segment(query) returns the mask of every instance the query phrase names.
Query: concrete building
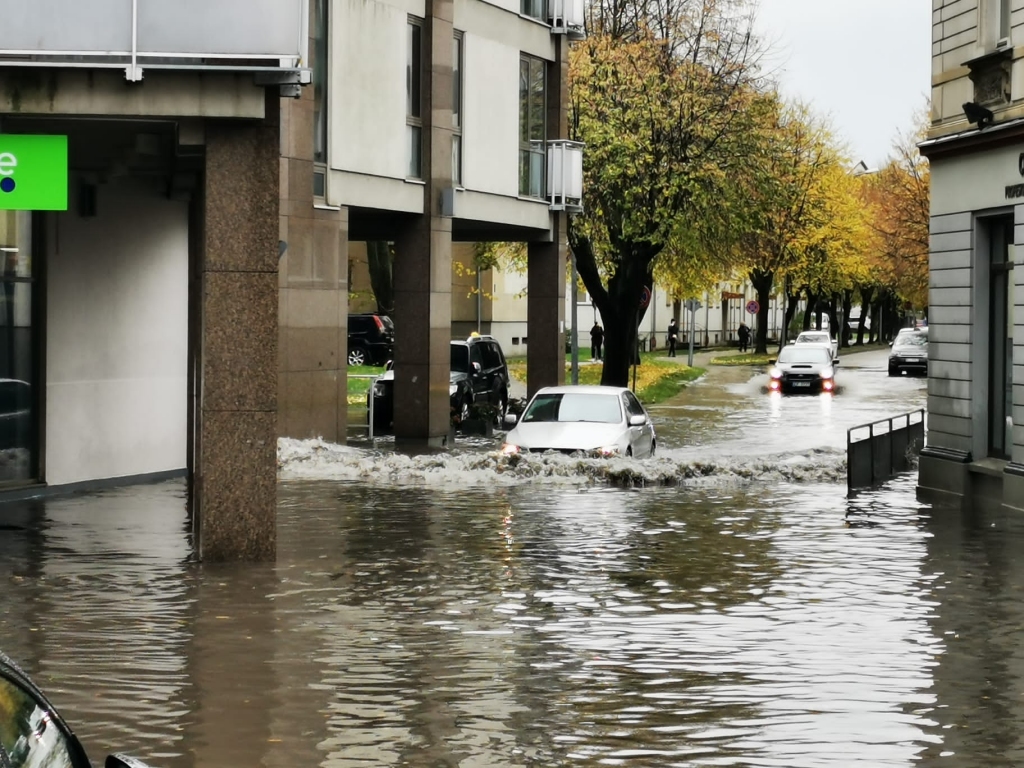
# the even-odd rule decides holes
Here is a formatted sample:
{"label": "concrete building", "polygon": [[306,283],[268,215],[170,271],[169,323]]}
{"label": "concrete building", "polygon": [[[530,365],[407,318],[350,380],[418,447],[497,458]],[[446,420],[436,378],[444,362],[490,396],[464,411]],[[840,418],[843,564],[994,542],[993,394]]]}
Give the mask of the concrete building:
{"label": "concrete building", "polygon": [[442,446],[449,436],[449,343],[453,333],[452,246],[457,242],[507,241],[528,243],[529,390],[564,381],[565,215],[579,202],[582,191],[582,149],[567,141],[568,38],[582,26],[582,4],[574,1],[545,4],[527,0],[313,0],[313,88],[285,113],[286,133],[294,137],[289,149],[280,236],[287,245],[280,272],[280,435],[344,440],[346,413],[347,266],[349,242],[384,241],[394,243],[395,429],[397,441]]}
{"label": "concrete building", "polygon": [[1024,509],[1024,308],[1023,271],[1016,268],[1019,240],[1024,243],[1024,46],[1024,5],[1024,0],[935,0],[933,7],[933,87],[931,129],[920,150],[931,162],[931,220],[928,431],[920,462],[919,493],[924,498],[961,504]]}

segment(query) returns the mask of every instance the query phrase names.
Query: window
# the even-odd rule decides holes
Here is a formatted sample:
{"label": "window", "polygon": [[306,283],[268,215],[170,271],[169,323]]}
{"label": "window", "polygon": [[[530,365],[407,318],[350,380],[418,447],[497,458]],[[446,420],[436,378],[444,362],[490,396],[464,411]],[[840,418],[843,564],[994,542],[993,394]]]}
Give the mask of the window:
{"label": "window", "polygon": [[422,112],[422,20],[410,16],[408,27],[407,58],[406,78],[407,82],[407,131],[409,151],[408,177],[418,179],[423,178],[422,157],[422,131],[423,127]]}
{"label": "window", "polygon": [[991,222],[989,233],[989,348],[988,352],[989,368],[989,400],[988,447],[990,456],[1009,459],[1012,443],[1012,381],[1013,359],[1012,353],[1013,335],[1013,263],[1010,251],[1013,244],[1013,216],[997,218]]}
{"label": "window", "polygon": [[545,116],[546,108],[545,61],[524,55],[520,62],[520,195],[528,197],[544,198],[545,143],[546,135]]}
{"label": "window", "polygon": [[463,36],[461,32],[456,31],[453,40],[452,63],[453,71],[452,134],[452,181],[454,186],[462,186],[462,74],[463,52]]}
{"label": "window", "polygon": [[998,28],[999,32],[998,36],[1001,40],[1009,37],[1011,28],[1011,4],[1010,0],[999,0],[999,24]]}
{"label": "window", "polygon": [[312,72],[314,105],[313,148],[314,172],[314,198],[324,198],[326,194],[327,128],[328,26],[327,14],[328,0],[316,0],[314,10],[314,22],[313,41],[314,47]]}
{"label": "window", "polygon": [[527,16],[545,21],[545,0],[521,0],[521,14]]}

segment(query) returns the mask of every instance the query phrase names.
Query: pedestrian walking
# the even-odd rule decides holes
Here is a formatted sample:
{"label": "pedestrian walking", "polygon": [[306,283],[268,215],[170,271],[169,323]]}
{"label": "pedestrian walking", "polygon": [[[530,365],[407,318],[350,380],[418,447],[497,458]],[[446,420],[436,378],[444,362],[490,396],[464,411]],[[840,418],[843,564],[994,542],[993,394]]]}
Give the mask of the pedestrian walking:
{"label": "pedestrian walking", "polygon": [[741,353],[746,352],[750,341],[750,330],[745,324],[741,322],[738,331],[739,349]]}
{"label": "pedestrian walking", "polygon": [[591,356],[592,360],[598,360],[602,358],[603,352],[602,348],[604,335],[603,328],[596,320],[591,330]]}
{"label": "pedestrian walking", "polygon": [[668,352],[668,357],[676,357],[677,331],[677,320],[673,317],[670,321],[667,332]]}

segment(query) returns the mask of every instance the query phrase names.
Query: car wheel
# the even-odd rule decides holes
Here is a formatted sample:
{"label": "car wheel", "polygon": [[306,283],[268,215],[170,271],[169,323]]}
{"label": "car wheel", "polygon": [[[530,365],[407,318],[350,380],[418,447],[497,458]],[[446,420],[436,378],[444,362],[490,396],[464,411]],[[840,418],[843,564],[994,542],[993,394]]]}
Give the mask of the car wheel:
{"label": "car wheel", "polygon": [[649,455],[652,457],[655,455],[656,451],[656,441],[652,441]]}
{"label": "car wheel", "polygon": [[626,456],[627,458],[631,458],[633,455],[632,449],[631,447],[627,447]]}
{"label": "car wheel", "polygon": [[460,404],[459,415],[460,424],[464,424],[470,419],[471,401],[468,397],[464,397]]}
{"label": "car wheel", "polygon": [[366,352],[360,348],[353,348],[348,351],[347,363],[351,366],[361,366],[366,364],[367,360]]}
{"label": "car wheel", "polygon": [[500,429],[504,427],[504,419],[507,412],[508,404],[508,397],[506,392],[500,393],[497,405],[495,417],[495,426]]}
{"label": "car wheel", "polygon": [[897,376],[899,373],[898,369],[895,368],[891,366],[889,366],[888,370],[888,374],[890,377]]}

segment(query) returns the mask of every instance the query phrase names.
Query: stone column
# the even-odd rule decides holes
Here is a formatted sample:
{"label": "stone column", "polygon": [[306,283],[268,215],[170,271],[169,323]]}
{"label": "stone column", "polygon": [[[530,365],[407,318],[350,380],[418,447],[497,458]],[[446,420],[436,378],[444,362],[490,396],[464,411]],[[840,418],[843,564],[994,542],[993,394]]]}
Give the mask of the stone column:
{"label": "stone column", "polygon": [[205,560],[270,560],[276,556],[276,469],[278,338],[279,140],[279,99],[275,93],[268,94],[264,121],[207,121],[206,126],[206,163],[200,305],[198,434],[192,498],[199,554]]}
{"label": "stone column", "polygon": [[312,87],[306,87],[299,99],[281,99],[281,203],[279,237],[285,248],[279,268],[279,298],[278,435],[282,437],[307,438],[321,437],[332,442],[345,443],[347,424],[347,209],[314,208],[313,190],[314,162],[313,158],[314,104]]}
{"label": "stone column", "polygon": [[539,388],[564,384],[566,355],[564,325],[566,281],[566,246],[564,226],[565,213],[553,215],[553,242],[528,244],[528,276],[527,321],[529,329],[527,351],[527,393],[531,397]]}
{"label": "stone column", "polygon": [[448,384],[449,380],[451,327],[451,219],[440,216],[442,191],[452,186],[452,76],[453,0],[427,0],[423,47],[423,103],[424,213],[396,236],[394,276],[396,341],[395,346],[395,393],[394,416],[396,440],[439,447],[447,445],[450,425]]}
{"label": "stone column", "polygon": [[[541,387],[565,384],[565,297],[567,277],[566,272],[566,213],[554,211],[551,216],[550,242],[528,243],[528,301],[527,390],[530,397]],[[556,43],[556,58],[547,67],[547,103],[546,128],[549,141],[568,138],[568,43],[565,36],[559,36]]]}

